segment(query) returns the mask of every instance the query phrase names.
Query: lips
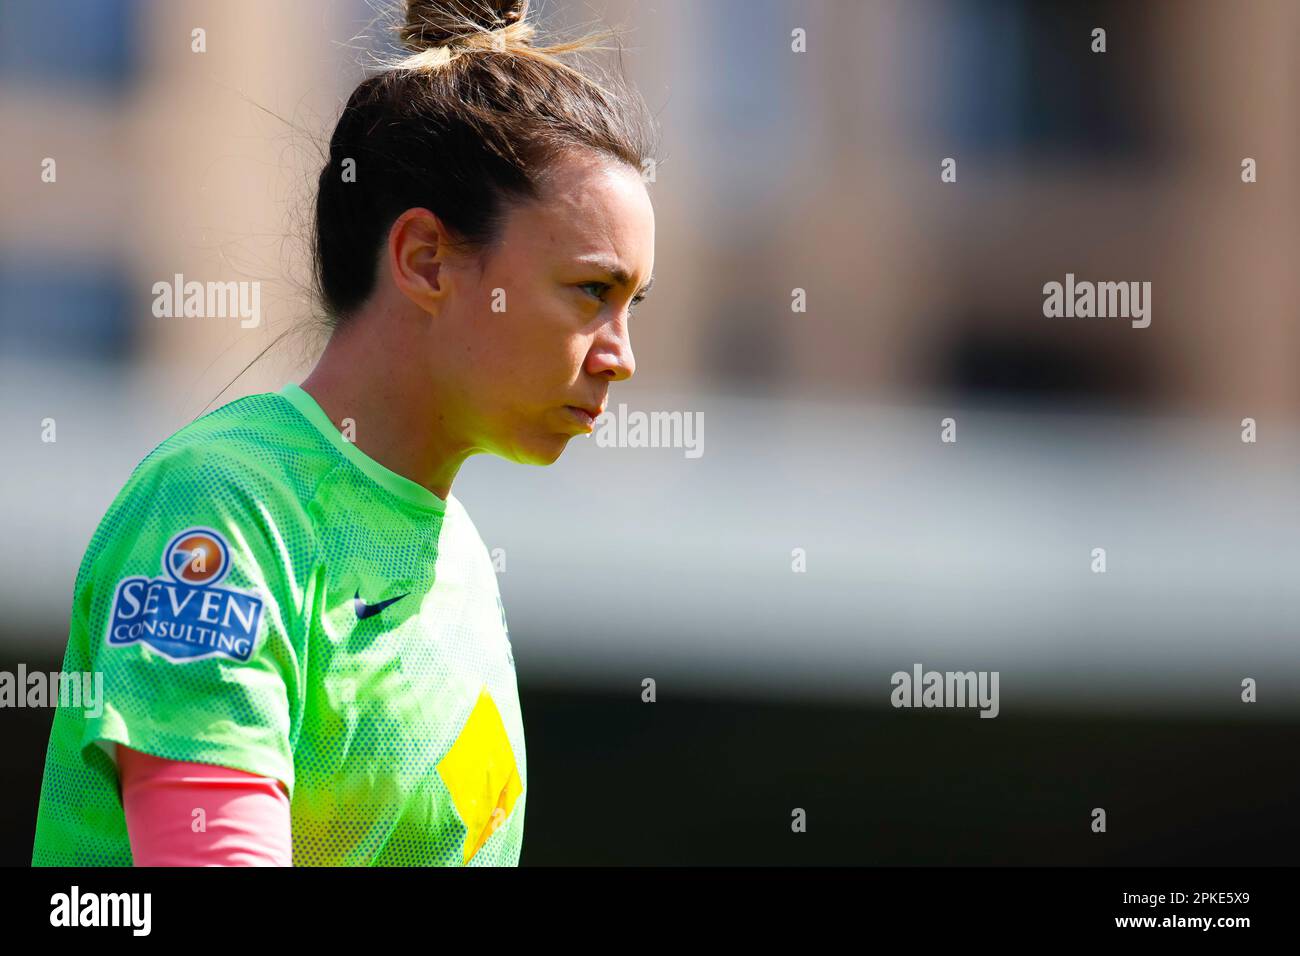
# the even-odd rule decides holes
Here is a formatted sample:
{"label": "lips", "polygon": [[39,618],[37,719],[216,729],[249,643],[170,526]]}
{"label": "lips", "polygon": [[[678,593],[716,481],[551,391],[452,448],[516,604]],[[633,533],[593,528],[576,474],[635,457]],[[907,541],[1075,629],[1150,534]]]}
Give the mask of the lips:
{"label": "lips", "polygon": [[603,411],[603,407],[598,406],[592,407],[588,407],[570,405],[566,407],[576,419],[588,428],[594,427],[594,423]]}

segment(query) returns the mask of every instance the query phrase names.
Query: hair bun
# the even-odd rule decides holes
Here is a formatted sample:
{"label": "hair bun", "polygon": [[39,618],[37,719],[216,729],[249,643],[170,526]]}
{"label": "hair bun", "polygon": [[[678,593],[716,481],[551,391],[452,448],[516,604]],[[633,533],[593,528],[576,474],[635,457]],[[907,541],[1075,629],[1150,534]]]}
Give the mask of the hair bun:
{"label": "hair bun", "polygon": [[529,0],[407,0],[407,19],[400,31],[400,39],[408,49],[417,52],[434,47],[451,45],[462,38],[503,28],[524,19]]}

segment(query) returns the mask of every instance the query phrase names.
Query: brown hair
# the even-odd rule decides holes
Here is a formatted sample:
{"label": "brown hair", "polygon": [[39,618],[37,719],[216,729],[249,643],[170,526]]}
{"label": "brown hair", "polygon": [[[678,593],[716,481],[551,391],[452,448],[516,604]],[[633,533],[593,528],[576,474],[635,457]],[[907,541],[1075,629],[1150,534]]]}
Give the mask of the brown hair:
{"label": "brown hair", "polygon": [[[407,209],[420,206],[432,210],[470,251],[490,248],[498,237],[510,202],[538,198],[546,170],[562,152],[575,148],[594,150],[640,170],[652,151],[652,124],[643,101],[624,87],[610,88],[559,58],[560,54],[591,49],[605,34],[543,47],[533,46],[534,27],[526,20],[528,0],[407,0],[404,20],[397,32],[409,52],[361,81],[351,95],[331,136],[327,161],[320,174],[315,208],[313,266],[318,295],[331,326],[344,321],[368,298],[375,286],[378,256],[394,219]],[[354,162],[354,177],[345,177],[346,159]]]}

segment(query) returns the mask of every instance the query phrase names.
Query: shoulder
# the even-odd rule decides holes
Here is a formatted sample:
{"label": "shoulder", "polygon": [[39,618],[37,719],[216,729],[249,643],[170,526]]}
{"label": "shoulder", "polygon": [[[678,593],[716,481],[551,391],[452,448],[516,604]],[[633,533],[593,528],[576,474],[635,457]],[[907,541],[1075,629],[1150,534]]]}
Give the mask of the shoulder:
{"label": "shoulder", "polygon": [[449,536],[449,544],[470,561],[476,571],[488,573],[495,580],[490,554],[477,528],[463,504],[454,494],[449,493],[446,502],[444,535]]}
{"label": "shoulder", "polygon": [[337,463],[289,403],[276,394],[265,394],[239,399],[186,425],[161,443],[139,463],[107,511],[89,546],[83,571],[100,558],[115,566],[127,554],[144,561],[174,538],[189,531],[216,531],[217,540],[254,561],[308,567],[318,547],[310,506],[318,482]]}
{"label": "shoulder", "polygon": [[160,489],[254,508],[258,505],[283,507],[309,502],[322,475],[337,463],[333,453],[288,401],[275,393],[266,393],[239,399],[191,422],[167,438],[139,463],[124,489],[150,494]]}
{"label": "shoulder", "polygon": [[478,530],[462,502],[450,492],[445,500],[444,520],[446,524],[454,526],[461,534],[481,542]]}

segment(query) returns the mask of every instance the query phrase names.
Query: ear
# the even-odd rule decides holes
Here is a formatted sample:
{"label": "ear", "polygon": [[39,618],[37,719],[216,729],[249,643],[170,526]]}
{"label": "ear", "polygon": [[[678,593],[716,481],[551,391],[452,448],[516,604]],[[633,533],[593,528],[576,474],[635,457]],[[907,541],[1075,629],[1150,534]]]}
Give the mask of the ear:
{"label": "ear", "polygon": [[435,214],[424,208],[413,208],[405,211],[395,220],[389,232],[386,247],[386,262],[393,281],[402,294],[425,311],[433,312],[446,297],[449,284],[448,259],[451,247],[449,231]]}

